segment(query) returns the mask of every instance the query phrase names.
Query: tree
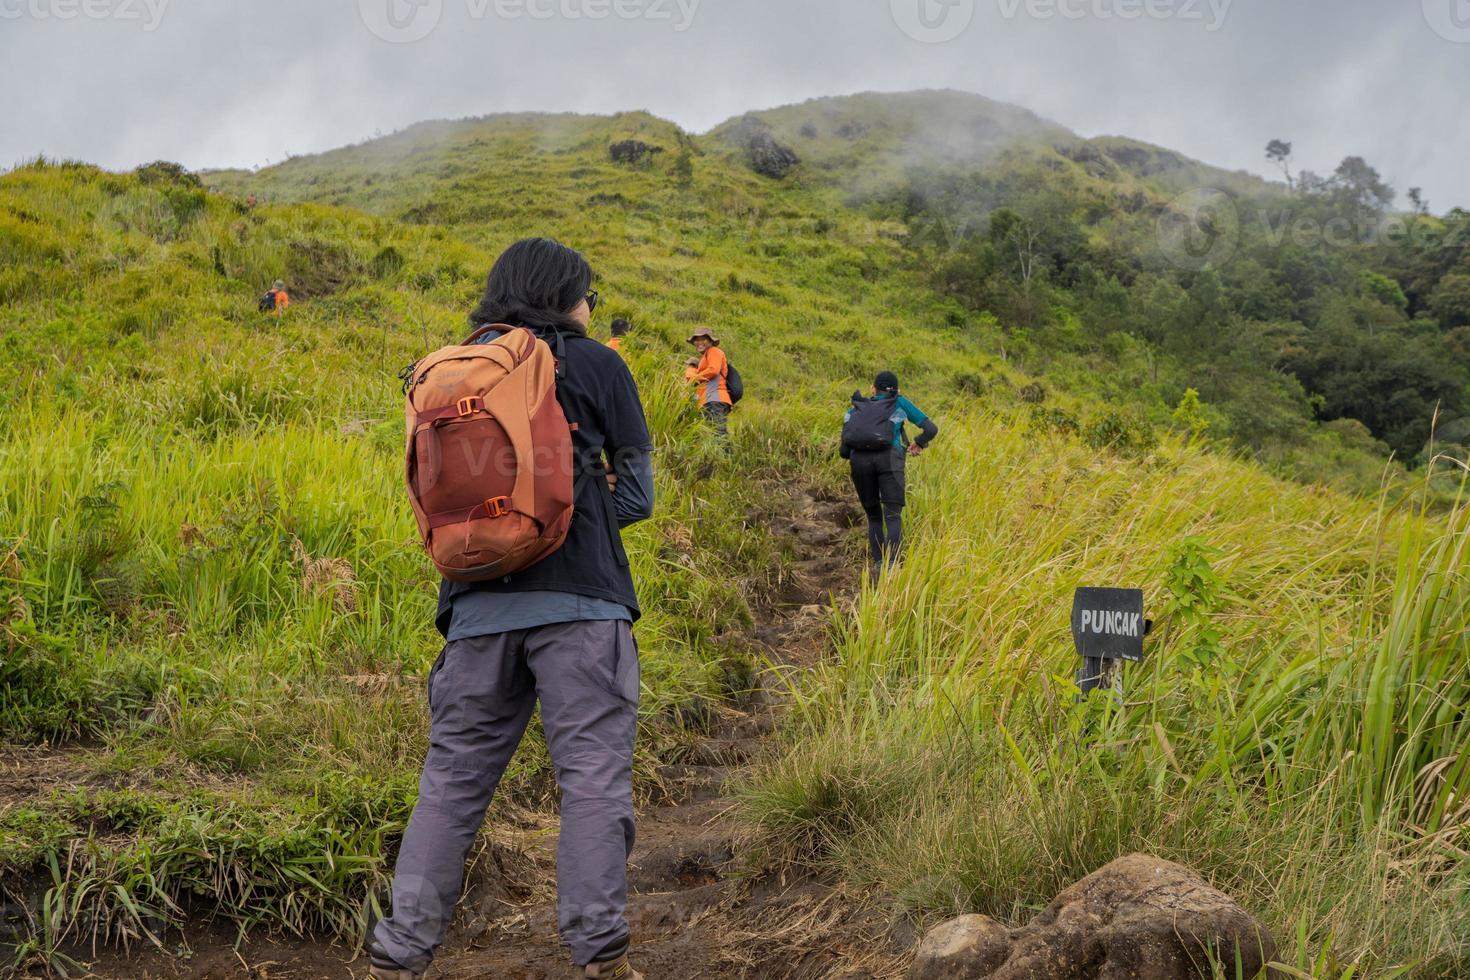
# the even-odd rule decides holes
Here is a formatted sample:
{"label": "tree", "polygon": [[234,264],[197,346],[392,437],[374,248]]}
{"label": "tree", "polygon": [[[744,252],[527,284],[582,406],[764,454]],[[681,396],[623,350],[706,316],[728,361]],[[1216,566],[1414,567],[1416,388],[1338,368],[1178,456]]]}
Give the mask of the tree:
{"label": "tree", "polygon": [[1295,189],[1294,181],[1290,165],[1290,159],[1292,155],[1292,143],[1278,139],[1273,139],[1268,143],[1266,151],[1268,158],[1276,162],[1283,172],[1289,189]]}
{"label": "tree", "polygon": [[1007,257],[1023,286],[1028,286],[1036,274],[1041,253],[1041,230],[1012,208],[999,208],[990,215],[989,236],[991,243]]}
{"label": "tree", "polygon": [[1360,234],[1371,225],[1375,227],[1383,212],[1392,205],[1395,195],[1392,187],[1383,182],[1378,172],[1361,157],[1351,156],[1344,159],[1331,178],[1332,194],[1340,209],[1346,211],[1356,223]]}
{"label": "tree", "polygon": [[1187,388],[1179,404],[1173,412],[1172,417],[1175,423],[1182,427],[1189,433],[1191,440],[1198,440],[1209,427],[1209,421],[1203,410],[1198,391],[1193,388]]}
{"label": "tree", "polygon": [[1429,206],[1422,193],[1422,189],[1418,187],[1413,187],[1406,193],[1413,207],[1415,215],[1426,216],[1429,214]]}
{"label": "tree", "polygon": [[1436,410],[1455,415],[1461,412],[1463,395],[1462,381],[1442,353],[1431,346],[1396,333],[1365,334],[1354,325],[1332,322],[1314,329],[1308,349],[1301,350],[1291,367],[1311,394],[1320,396],[1319,416],[1324,420],[1355,417],[1406,460],[1414,458],[1425,446]]}
{"label": "tree", "polygon": [[1398,282],[1391,278],[1371,270],[1361,270],[1359,274],[1359,285],[1362,292],[1382,304],[1400,312],[1406,312],[1408,308],[1408,300]]}
{"label": "tree", "polygon": [[686,145],[681,150],[675,161],[672,172],[678,186],[686,189],[692,185],[694,176],[694,169],[692,155]]}
{"label": "tree", "polygon": [[1470,325],[1470,274],[1455,273],[1442,278],[1430,298],[1429,306],[1432,313],[1437,318],[1442,329],[1449,330],[1453,328]]}

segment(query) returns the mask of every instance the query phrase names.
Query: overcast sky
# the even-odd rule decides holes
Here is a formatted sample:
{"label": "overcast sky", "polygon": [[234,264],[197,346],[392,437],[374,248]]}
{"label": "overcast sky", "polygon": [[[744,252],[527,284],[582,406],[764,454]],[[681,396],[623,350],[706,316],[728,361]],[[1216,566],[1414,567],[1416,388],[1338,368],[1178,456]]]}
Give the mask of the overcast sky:
{"label": "overcast sky", "polygon": [[1400,192],[1421,185],[1436,211],[1470,202],[1470,0],[249,0],[0,0],[0,81],[8,98],[0,128],[0,167],[43,153],[122,168],[162,157],[193,167],[257,166],[292,153],[318,152],[425,119],[533,109],[604,112],[643,107],[698,132],[744,110],[857,91],[954,87],[1017,103],[1086,135],[1121,134],[1161,144],[1217,165],[1272,173],[1262,149],[1271,137],[1292,140],[1299,165],[1326,173],[1346,154],[1364,155]]}

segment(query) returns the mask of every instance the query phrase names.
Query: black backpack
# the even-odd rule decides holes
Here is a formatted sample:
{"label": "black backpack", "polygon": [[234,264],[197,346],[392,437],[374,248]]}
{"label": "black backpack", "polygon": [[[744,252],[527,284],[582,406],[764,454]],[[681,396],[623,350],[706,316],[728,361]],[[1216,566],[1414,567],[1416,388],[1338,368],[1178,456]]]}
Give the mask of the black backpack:
{"label": "black backpack", "polygon": [[276,292],[273,290],[267,292],[261,296],[258,306],[260,312],[273,312],[276,306]]}
{"label": "black backpack", "polygon": [[727,360],[727,370],[725,378],[726,388],[730,398],[732,407],[737,404],[743,399],[744,393],[743,381],[737,369]]}
{"label": "black backpack", "polygon": [[892,397],[870,399],[855,391],[852,409],[843,427],[841,439],[845,448],[856,451],[880,451],[893,448],[895,434],[894,419],[896,403]]}

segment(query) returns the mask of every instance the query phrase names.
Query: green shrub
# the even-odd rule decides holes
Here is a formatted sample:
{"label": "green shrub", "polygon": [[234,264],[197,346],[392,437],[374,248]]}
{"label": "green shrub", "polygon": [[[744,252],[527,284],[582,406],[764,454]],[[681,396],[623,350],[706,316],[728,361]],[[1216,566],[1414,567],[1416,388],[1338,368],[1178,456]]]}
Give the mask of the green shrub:
{"label": "green shrub", "polygon": [[202,189],[202,182],[198,176],[177,163],[166,161],[157,161],[137,167],[133,172],[144,186],[160,186],[181,188],[187,190]]}
{"label": "green shrub", "polygon": [[1158,443],[1157,437],[1149,425],[1131,412],[1111,410],[1094,418],[1083,427],[1082,438],[1087,445],[1096,450],[1107,450],[1124,456],[1139,456],[1151,451]]}
{"label": "green shrub", "polygon": [[1033,405],[1030,411],[1030,427],[1034,430],[1052,432],[1067,435],[1078,435],[1081,430],[1080,420],[1075,413],[1059,407],[1048,407]]}

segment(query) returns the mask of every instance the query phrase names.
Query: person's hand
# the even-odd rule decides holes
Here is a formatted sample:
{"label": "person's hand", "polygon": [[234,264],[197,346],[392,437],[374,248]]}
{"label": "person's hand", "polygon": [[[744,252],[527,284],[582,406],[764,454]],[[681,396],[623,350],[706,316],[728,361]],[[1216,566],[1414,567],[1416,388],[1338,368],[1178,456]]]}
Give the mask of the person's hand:
{"label": "person's hand", "polygon": [[615,492],[617,488],[618,481],[618,477],[610,462],[605,462],[605,475],[610,491]]}
{"label": "person's hand", "polygon": [[908,445],[907,454],[911,457],[918,457],[924,452],[923,447],[921,447],[916,443]]}

